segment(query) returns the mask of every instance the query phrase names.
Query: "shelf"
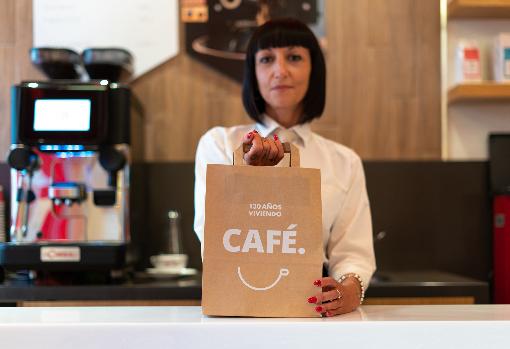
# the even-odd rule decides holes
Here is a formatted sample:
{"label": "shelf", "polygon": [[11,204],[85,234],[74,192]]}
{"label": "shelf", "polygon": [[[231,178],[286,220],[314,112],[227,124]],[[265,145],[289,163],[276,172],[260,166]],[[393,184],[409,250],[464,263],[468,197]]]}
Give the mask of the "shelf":
{"label": "shelf", "polygon": [[471,101],[476,102],[489,102],[506,101],[510,102],[510,84],[496,83],[475,83],[471,84],[467,84],[457,85],[449,89],[448,94],[448,103],[450,104],[460,102],[467,102]]}
{"label": "shelf", "polygon": [[448,3],[448,18],[489,18],[510,19],[510,0],[453,0]]}

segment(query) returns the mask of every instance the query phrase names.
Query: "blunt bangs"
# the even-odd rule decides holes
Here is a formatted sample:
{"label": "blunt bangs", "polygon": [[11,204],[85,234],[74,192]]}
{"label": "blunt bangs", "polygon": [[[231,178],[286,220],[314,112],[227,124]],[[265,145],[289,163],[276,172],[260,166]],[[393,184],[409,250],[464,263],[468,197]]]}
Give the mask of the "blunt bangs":
{"label": "blunt bangs", "polygon": [[318,48],[318,44],[315,48],[316,40],[311,31],[302,31],[303,28],[283,27],[274,25],[270,27],[259,36],[254,44],[255,52],[252,53],[256,54],[260,50],[264,49],[285,47],[292,46],[300,46],[308,48],[310,50]]}
{"label": "blunt bangs", "polygon": [[326,83],[326,73],[325,60],[321,49],[317,39],[307,25],[296,19],[292,18],[279,18],[267,22],[258,28],[253,34],[247,46],[242,94],[243,104],[248,115],[257,122],[262,123],[261,115],[265,112],[265,102],[259,91],[255,70],[255,54],[260,50],[271,48],[275,48],[293,46],[300,46],[309,49],[311,60],[311,70],[308,90],[303,100],[303,108],[304,114],[300,123],[305,123],[321,116],[324,110],[325,103]]}

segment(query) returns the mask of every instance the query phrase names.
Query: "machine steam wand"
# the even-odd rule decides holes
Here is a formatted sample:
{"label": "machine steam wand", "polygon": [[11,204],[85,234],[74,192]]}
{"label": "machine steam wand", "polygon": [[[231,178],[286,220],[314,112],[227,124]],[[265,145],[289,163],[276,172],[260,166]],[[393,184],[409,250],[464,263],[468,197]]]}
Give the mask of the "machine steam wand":
{"label": "machine steam wand", "polygon": [[35,195],[32,189],[32,180],[35,169],[36,171],[40,166],[40,159],[33,151],[26,147],[18,147],[11,150],[8,159],[8,164],[22,174],[18,176],[17,187],[17,195],[16,199],[18,203],[15,219],[15,223],[11,230],[11,240],[18,242],[21,242],[27,236],[28,228],[29,204],[35,199]]}

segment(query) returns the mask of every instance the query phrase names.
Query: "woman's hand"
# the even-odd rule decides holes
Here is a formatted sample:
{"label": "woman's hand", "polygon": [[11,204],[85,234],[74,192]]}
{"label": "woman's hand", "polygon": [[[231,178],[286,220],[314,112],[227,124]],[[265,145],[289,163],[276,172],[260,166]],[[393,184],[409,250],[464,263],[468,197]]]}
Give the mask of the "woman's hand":
{"label": "woman's hand", "polygon": [[244,154],[244,159],[247,165],[262,166],[273,166],[279,163],[284,156],[284,152],[283,145],[275,134],[272,139],[264,138],[260,136],[256,130],[250,132],[243,137],[243,144],[251,144],[251,148],[248,152]]}
{"label": "woman's hand", "polygon": [[316,304],[315,310],[320,313],[328,317],[344,314],[354,311],[360,304],[361,287],[358,281],[355,277],[348,277],[341,283],[330,277],[325,277],[314,281],[314,286],[321,287],[321,291],[307,299],[309,304],[310,303]]}

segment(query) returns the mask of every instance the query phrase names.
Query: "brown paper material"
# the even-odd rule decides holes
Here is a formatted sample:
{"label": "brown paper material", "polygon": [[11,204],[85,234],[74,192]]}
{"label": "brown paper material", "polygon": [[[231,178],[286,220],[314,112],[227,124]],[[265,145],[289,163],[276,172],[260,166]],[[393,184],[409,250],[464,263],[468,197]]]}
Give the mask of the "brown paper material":
{"label": "brown paper material", "polygon": [[[207,315],[273,317],[319,317],[313,305],[307,303],[307,298],[319,291],[312,282],[322,276],[322,216],[320,170],[294,167],[207,165],[207,169],[203,272],[202,305],[203,313]],[[299,156],[296,148],[292,146],[291,161],[294,165],[299,163]]]}

